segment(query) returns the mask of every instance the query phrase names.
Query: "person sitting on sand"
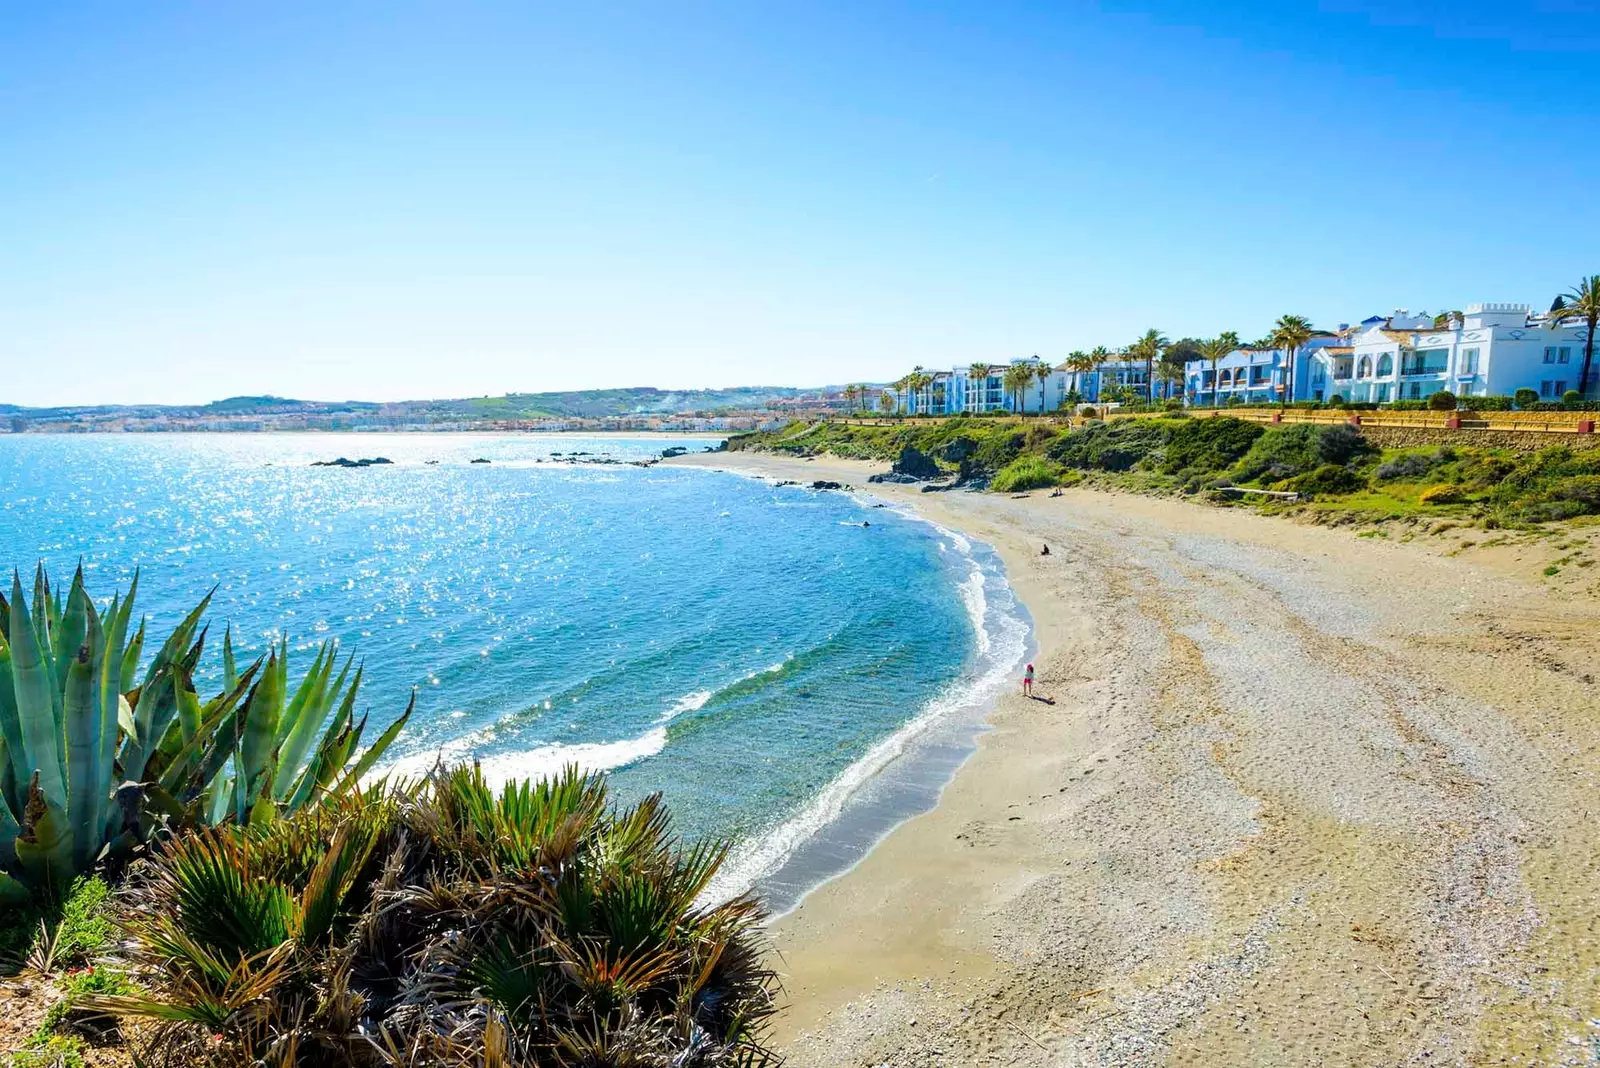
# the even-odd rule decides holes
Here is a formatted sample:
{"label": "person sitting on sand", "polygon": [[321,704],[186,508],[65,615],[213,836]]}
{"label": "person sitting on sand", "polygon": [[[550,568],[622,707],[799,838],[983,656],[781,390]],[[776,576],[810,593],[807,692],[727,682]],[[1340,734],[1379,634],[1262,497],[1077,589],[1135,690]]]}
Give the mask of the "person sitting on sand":
{"label": "person sitting on sand", "polygon": [[1034,666],[1031,662],[1027,664],[1022,684],[1022,691],[1025,696],[1033,696],[1033,686],[1035,670]]}
{"label": "person sitting on sand", "polygon": [[1050,550],[1048,544],[1044,544],[1041,551],[1040,556],[1050,556]]}

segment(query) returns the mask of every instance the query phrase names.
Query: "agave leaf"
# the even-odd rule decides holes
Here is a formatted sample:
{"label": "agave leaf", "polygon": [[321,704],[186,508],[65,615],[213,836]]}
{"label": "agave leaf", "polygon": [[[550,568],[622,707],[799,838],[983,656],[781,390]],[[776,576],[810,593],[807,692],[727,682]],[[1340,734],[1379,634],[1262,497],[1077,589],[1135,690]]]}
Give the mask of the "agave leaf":
{"label": "agave leaf", "polygon": [[[199,709],[200,724],[191,737],[174,756],[163,773],[161,785],[169,791],[189,793],[196,786],[202,787],[220,770],[236,743],[234,718],[240,701],[247,692],[260,662],[248,668],[242,680],[237,680],[233,689],[218,696]],[[183,789],[186,778],[190,783],[190,790]],[[200,773],[191,777],[194,770]]]}
{"label": "agave leaf", "polygon": [[[119,692],[126,694],[132,690],[137,676],[137,668],[146,636],[147,620],[141,617],[138,629],[132,639],[123,650],[118,685]],[[132,592],[131,590],[128,605],[132,604]],[[128,733],[132,733],[131,728]]]}
{"label": "agave leaf", "polygon": [[71,666],[78,656],[88,627],[87,614],[94,610],[84,590],[81,563],[75,571],[67,598],[65,610],[61,615],[59,626],[52,629],[52,655],[54,663],[57,689],[64,691]]}
{"label": "agave leaf", "polygon": [[355,684],[349,690],[307,765],[294,782],[294,787],[286,799],[286,809],[291,812],[301,810],[309,801],[315,791],[326,787],[342,770],[359,737],[359,727],[352,731],[350,724],[356,692],[362,674],[358,668]]}
{"label": "agave leaf", "polygon": [[0,640],[0,646],[9,643],[10,627],[10,606],[4,595],[3,590],[0,590]]}
{"label": "agave leaf", "polygon": [[72,840],[72,863],[75,871],[85,871],[100,850],[104,824],[104,808],[110,793],[111,766],[100,766],[102,713],[99,703],[103,648],[99,621],[80,584],[75,581],[69,597],[67,619],[81,619],[83,632],[77,652],[69,658],[63,701],[67,753],[69,797],[67,812]]}
{"label": "agave leaf", "polygon": [[358,783],[383,755],[399,734],[414,711],[416,692],[414,688],[403,715],[395,720],[363,754],[344,776],[335,792],[342,793]]}
{"label": "agave leaf", "polygon": [[31,895],[26,885],[4,872],[0,870],[0,905],[20,906],[26,903]]}
{"label": "agave leaf", "polygon": [[309,703],[314,703],[317,689],[323,684],[322,672],[324,663],[328,661],[329,642],[319,646],[310,668],[290,699],[279,721],[276,740],[280,745],[289,733],[297,724],[299,715]]}
{"label": "agave leaf", "polygon": [[227,691],[234,690],[238,683],[238,675],[233,647],[231,641],[231,624],[225,627],[222,655],[223,677],[223,688]]}
{"label": "agave leaf", "polygon": [[120,761],[124,778],[133,781],[144,781],[148,762],[158,747],[161,738],[176,712],[178,696],[178,665],[164,664],[140,687],[138,699],[132,713],[132,731],[125,741]]}
{"label": "agave leaf", "polygon": [[[330,649],[320,683],[299,713],[298,721],[284,739],[280,747],[278,769],[274,784],[274,796],[281,800],[289,796],[302,772],[307,753],[326,719],[330,705],[340,697],[354,657],[348,658],[338,677],[330,687],[328,680],[336,654],[336,649]],[[346,702],[352,702],[359,685],[360,672],[358,671],[356,682],[345,695]]]}
{"label": "agave leaf", "polygon": [[20,826],[13,813],[10,802],[0,799],[0,870],[9,867],[15,861],[15,841],[20,832]]}
{"label": "agave leaf", "polygon": [[248,808],[270,783],[277,725],[282,707],[281,675],[279,655],[275,651],[270,657],[261,677],[252,690],[240,719],[238,747],[235,756],[237,775],[240,787],[237,811],[239,822],[247,822]]}
{"label": "agave leaf", "polygon": [[[4,638],[0,638],[0,740],[4,741],[7,752],[7,762],[11,785],[4,797],[14,812],[21,812],[22,799],[16,794],[16,786],[26,781],[32,770],[25,767],[25,751],[14,686],[12,656],[9,644]],[[10,615],[8,607],[4,615]]]}
{"label": "agave leaf", "polygon": [[40,772],[35,771],[29,785],[24,813],[15,847],[18,862],[34,885],[45,887],[49,892],[64,891],[74,875],[72,867],[72,839],[64,807],[53,802],[42,789]]}
{"label": "agave leaf", "polygon": [[36,777],[40,789],[54,807],[64,811],[66,805],[65,762],[61,743],[60,722],[56,707],[59,702],[51,684],[51,676],[44,660],[33,622],[24,603],[20,581],[14,577],[11,628],[13,639],[10,647],[15,696],[23,744],[22,774],[18,776],[19,782]]}
{"label": "agave leaf", "polygon": [[177,706],[180,729],[180,737],[185,745],[193,741],[201,726],[202,720],[202,708],[197,694],[189,685],[179,687],[177,694]]}

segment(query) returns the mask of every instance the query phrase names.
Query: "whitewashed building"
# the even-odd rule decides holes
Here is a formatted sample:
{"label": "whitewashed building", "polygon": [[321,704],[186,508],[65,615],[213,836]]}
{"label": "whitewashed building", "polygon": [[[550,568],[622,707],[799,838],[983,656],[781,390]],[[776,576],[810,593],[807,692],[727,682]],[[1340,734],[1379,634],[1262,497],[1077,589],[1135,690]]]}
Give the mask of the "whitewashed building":
{"label": "whitewashed building", "polygon": [[1451,312],[1439,326],[1431,315],[1411,316],[1402,311],[1381,320],[1368,320],[1351,334],[1349,364],[1341,364],[1331,383],[1332,392],[1354,401],[1422,400],[1443,389],[1461,396],[1513,395],[1520,388],[1535,389],[1543,400],[1559,400],[1565,391],[1578,388],[1588,327],[1576,321],[1553,325],[1525,304],[1483,303],[1469,305],[1459,316]]}
{"label": "whitewashed building", "polygon": [[[1293,400],[1385,403],[1397,400],[1424,400],[1443,389],[1460,396],[1508,396],[1523,388],[1533,389],[1545,400],[1559,400],[1566,390],[1578,388],[1587,328],[1576,321],[1556,325],[1524,304],[1469,304],[1464,311],[1439,317],[1400,310],[1309,340],[1296,354],[1292,388]],[[1239,349],[1218,361],[1214,384],[1210,360],[1191,360],[1186,366],[1186,398],[1194,405],[1227,404],[1230,398],[1253,403],[1281,401],[1285,391],[1286,354],[1281,350]],[[1594,395],[1600,374],[1591,371],[1590,394]]]}

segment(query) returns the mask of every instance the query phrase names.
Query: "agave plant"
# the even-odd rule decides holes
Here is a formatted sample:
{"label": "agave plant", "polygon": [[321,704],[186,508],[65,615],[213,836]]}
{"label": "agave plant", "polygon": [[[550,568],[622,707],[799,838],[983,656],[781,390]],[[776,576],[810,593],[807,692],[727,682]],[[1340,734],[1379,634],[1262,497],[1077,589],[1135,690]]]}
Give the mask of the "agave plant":
{"label": "agave plant", "polygon": [[[36,572],[31,612],[16,575],[9,604],[0,594],[0,897],[16,899],[30,892],[55,896],[107,854],[119,856],[163,827],[193,827],[226,820],[261,821],[351,787],[376,761],[409,719],[411,707],[353,762],[367,719],[353,720],[361,670],[350,677],[351,661],[332,679],[338,648],[330,641],[319,648],[308,674],[287,702],[288,644],[237,672],[229,634],[223,638],[224,690],[202,704],[193,679],[206,643],[201,621],[211,597],[204,598],[171,633],[134,686],[146,632],[143,619],[130,637],[138,579],[101,614],[85,591],[80,567],[63,601],[41,566]],[[323,730],[330,708],[338,710]]]}
{"label": "agave plant", "polygon": [[776,1064],[761,1040],[774,1003],[775,978],[763,962],[760,903],[748,895],[714,906],[698,900],[727,852],[720,843],[685,844],[677,840],[658,796],[621,812],[608,809],[603,778],[570,770],[555,779],[491,790],[475,767],[437,771],[412,791],[349,791],[312,810],[257,825],[220,827],[175,839],[127,891],[134,964],[150,996],[101,1000],[99,1008],[166,1021],[149,1035],[161,1048],[197,1050],[186,1063],[276,1063],[374,1068],[396,1065],[637,1065],[643,1068]]}

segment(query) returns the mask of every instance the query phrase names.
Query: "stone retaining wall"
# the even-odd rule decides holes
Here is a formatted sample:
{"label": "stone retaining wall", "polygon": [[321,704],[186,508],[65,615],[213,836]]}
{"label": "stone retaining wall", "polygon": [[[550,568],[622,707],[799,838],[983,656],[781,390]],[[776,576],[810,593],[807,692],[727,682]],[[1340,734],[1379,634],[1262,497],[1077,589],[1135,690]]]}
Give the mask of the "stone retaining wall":
{"label": "stone retaining wall", "polygon": [[1600,447],[1600,434],[1585,434],[1543,433],[1509,430],[1427,427],[1362,426],[1361,431],[1368,440],[1383,447],[1409,447],[1427,445],[1456,445],[1511,448],[1526,451],[1534,451],[1555,445],[1564,445],[1576,449]]}

